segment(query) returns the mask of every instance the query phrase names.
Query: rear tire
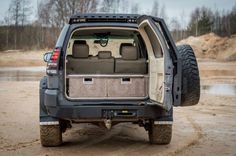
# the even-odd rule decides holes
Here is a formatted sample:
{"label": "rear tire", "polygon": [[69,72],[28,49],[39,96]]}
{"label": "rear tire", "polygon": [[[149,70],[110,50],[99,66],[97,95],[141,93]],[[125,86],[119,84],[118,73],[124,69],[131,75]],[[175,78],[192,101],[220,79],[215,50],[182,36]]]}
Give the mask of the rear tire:
{"label": "rear tire", "polygon": [[179,45],[181,46],[177,46],[178,51],[181,56],[182,62],[182,79],[181,102],[181,106],[190,106],[195,105],[199,102],[200,94],[200,80],[198,66],[194,52],[190,45]]}
{"label": "rear tire", "polygon": [[58,146],[62,144],[62,133],[60,127],[60,125],[40,125],[40,133],[41,145],[47,147]]}
{"label": "rear tire", "polygon": [[151,144],[161,144],[159,145],[169,144],[171,142],[172,134],[172,124],[162,124],[154,125],[153,122],[150,126],[150,128],[148,132],[149,134],[149,140]]}

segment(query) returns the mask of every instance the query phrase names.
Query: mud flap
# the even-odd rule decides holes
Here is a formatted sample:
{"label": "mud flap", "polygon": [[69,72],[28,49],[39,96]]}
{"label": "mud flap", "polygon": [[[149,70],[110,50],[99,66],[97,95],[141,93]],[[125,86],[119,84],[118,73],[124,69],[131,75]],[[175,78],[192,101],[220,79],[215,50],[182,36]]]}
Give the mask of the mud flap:
{"label": "mud flap", "polygon": [[39,110],[40,125],[50,124],[51,125],[55,125],[59,124],[58,119],[52,117],[48,115],[46,108],[44,104],[44,99],[45,91],[47,88],[47,76],[45,76],[40,80],[39,93],[39,105],[40,109]]}

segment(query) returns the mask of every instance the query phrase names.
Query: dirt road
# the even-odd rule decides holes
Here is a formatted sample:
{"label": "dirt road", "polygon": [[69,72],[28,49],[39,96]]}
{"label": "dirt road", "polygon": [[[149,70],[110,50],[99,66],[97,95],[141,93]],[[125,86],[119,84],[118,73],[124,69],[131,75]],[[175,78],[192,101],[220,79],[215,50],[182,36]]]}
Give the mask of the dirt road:
{"label": "dirt road", "polygon": [[147,133],[143,128],[130,124],[121,124],[116,126],[110,131],[105,130],[89,124],[74,125],[74,127],[66,132],[63,136],[65,142],[62,147],[50,148],[45,148],[41,147],[39,139],[38,112],[38,81],[11,81],[0,81],[0,97],[1,101],[0,110],[0,156],[15,156],[22,155],[27,156],[38,155],[42,156],[79,155],[208,155],[216,155],[220,156],[225,155],[229,155],[236,156],[236,96],[220,96],[206,95],[202,94],[200,103],[196,106],[183,108],[174,108],[174,120],[173,136],[171,144],[162,146],[158,145],[150,145],[148,142]]}
{"label": "dirt road", "polygon": [[[234,92],[232,96],[218,96],[206,94],[202,94],[200,102],[197,106],[182,108],[174,108],[174,121],[172,144],[162,146],[148,144],[147,132],[143,128],[130,124],[121,124],[116,126],[110,131],[105,130],[92,125],[85,124],[75,125],[63,135],[64,144],[62,147],[50,148],[45,148],[41,147],[39,139],[38,84],[37,80],[45,73],[45,68],[41,69],[41,65],[45,65],[42,60],[43,51],[36,54],[36,52],[22,53],[0,53],[0,152],[0,156],[35,156],[94,155],[188,155],[199,156],[197,155],[216,156],[228,155],[236,156],[236,97]],[[235,93],[236,75],[236,62],[218,62],[211,60],[199,59],[199,64],[201,79],[201,83],[206,88],[215,83],[234,84],[233,89]]]}

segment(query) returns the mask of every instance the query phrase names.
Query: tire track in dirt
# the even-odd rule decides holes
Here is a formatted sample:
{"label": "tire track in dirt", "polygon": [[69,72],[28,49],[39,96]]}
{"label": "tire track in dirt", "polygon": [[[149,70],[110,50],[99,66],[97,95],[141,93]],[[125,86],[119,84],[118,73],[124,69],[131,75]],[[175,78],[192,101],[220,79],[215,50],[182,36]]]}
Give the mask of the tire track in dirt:
{"label": "tire track in dirt", "polygon": [[[115,155],[128,155],[130,154],[141,155],[145,154],[150,155],[156,155],[153,153],[158,153],[161,155],[169,155],[167,156],[181,155],[181,153],[193,146],[199,143],[199,140],[202,139],[203,135],[202,129],[191,117],[186,114],[183,116],[187,122],[184,123],[186,124],[192,128],[193,132],[192,131],[192,136],[190,139],[186,140],[183,141],[186,142],[182,145],[178,147],[177,146],[174,148],[169,148],[169,146],[163,146],[161,145],[157,146],[155,145],[153,146],[147,143],[144,144],[140,142],[136,142],[134,141],[133,143],[129,144],[129,148],[118,148],[117,150],[110,152],[106,153],[106,155],[114,155],[114,152],[116,153]],[[122,125],[121,127],[117,126],[122,129],[120,131],[124,133],[128,133],[127,136],[125,134],[125,138],[130,137],[133,139],[131,134],[130,133],[130,128],[133,128],[133,126]],[[117,137],[122,137],[123,134],[120,134],[118,133]],[[141,152],[144,151],[147,150],[146,153]],[[134,134],[133,134],[134,136],[136,135]],[[145,138],[144,141],[145,143]],[[166,147],[166,151],[165,149]]]}
{"label": "tire track in dirt", "polygon": [[39,139],[37,139],[27,142],[21,142],[17,144],[9,145],[0,146],[0,151],[14,151],[19,149],[24,148],[31,146],[35,144],[39,144],[39,142],[40,144]]}
{"label": "tire track in dirt", "polygon": [[196,137],[184,146],[183,147],[176,150],[175,151],[168,154],[170,156],[174,156],[179,155],[193,146],[199,143],[200,139],[202,139],[204,136],[202,129],[199,124],[196,123],[193,118],[188,115],[186,115],[185,114],[186,118],[194,129],[194,130],[196,133]]}
{"label": "tire track in dirt", "polygon": [[[114,136],[115,135],[119,134],[121,130],[121,128],[117,127],[119,128],[114,129],[111,131],[104,129],[100,129],[102,130],[98,131],[97,127],[93,127],[91,128],[92,127],[85,129],[87,128],[74,132],[70,132],[72,135],[77,133],[81,136],[85,135],[89,137],[90,136],[97,136],[97,138],[95,139],[86,139],[90,141],[86,142],[84,142],[83,145],[82,145],[76,149],[83,149],[88,147],[91,146],[98,144],[103,141],[108,139]],[[68,144],[70,144],[69,142]]]}

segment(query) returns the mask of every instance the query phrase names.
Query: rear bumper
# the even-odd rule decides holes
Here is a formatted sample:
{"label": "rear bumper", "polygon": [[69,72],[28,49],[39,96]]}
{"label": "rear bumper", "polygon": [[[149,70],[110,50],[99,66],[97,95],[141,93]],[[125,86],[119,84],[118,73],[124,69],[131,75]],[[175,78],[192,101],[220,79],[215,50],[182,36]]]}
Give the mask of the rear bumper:
{"label": "rear bumper", "polygon": [[95,106],[59,106],[53,107],[47,106],[47,109],[50,116],[63,119],[76,120],[90,120],[92,121],[105,119],[109,118],[114,120],[125,121],[136,121],[142,119],[150,119],[157,120],[165,118],[165,121],[172,121],[172,115],[164,112],[159,107],[153,106],[126,106],[118,105],[120,106],[115,106],[107,105],[109,106],[102,105],[99,105]]}
{"label": "rear bumper", "polygon": [[156,105],[145,104],[145,101],[106,101],[100,101],[102,100],[96,101],[70,101],[64,98],[65,97],[56,90],[46,90],[45,93],[44,103],[46,107],[48,115],[55,118],[70,120],[81,121],[96,121],[100,120],[109,119],[120,121],[137,121],[141,119],[151,119],[159,121],[173,121],[173,114],[172,110],[167,112],[162,108]]}

